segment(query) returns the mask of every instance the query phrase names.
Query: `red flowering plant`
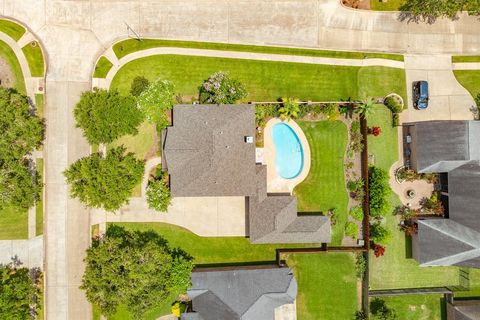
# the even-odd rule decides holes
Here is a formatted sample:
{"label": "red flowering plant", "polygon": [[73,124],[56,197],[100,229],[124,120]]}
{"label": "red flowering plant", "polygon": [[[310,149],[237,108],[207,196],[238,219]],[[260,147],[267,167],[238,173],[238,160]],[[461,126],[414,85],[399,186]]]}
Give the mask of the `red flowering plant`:
{"label": "red flowering plant", "polygon": [[381,244],[376,244],[374,247],[374,253],[375,257],[379,257],[384,255],[385,251],[385,247],[380,245]]}
{"label": "red flowering plant", "polygon": [[379,136],[381,133],[381,128],[377,126],[372,126],[374,127],[369,127],[368,129],[368,133],[374,136]]}

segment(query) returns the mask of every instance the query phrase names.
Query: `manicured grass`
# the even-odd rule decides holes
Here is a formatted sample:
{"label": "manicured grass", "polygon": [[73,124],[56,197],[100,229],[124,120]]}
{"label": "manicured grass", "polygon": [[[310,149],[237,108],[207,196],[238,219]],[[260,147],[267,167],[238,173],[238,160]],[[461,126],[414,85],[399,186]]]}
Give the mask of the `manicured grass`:
{"label": "manicured grass", "polygon": [[36,45],[34,46],[30,43],[23,47],[22,50],[27,60],[32,77],[44,77],[44,59],[42,51],[39,44],[35,41]]}
{"label": "manicured grass", "polygon": [[472,97],[476,98],[480,93],[480,70],[454,70],[454,73],[456,78],[459,83],[469,91],[472,96]]}
{"label": "manicured grass", "polygon": [[452,56],[452,61],[453,63],[466,62],[480,62],[480,56]]}
{"label": "manicured grass", "polygon": [[382,11],[398,11],[400,10],[400,6],[406,2],[406,0],[390,0],[381,2],[380,0],[370,0],[371,9],[373,10]]}
{"label": "manicured grass", "polygon": [[422,320],[441,320],[444,306],[443,297],[442,295],[410,295],[404,296],[381,297],[386,303],[388,307],[395,310],[398,320],[405,320],[409,319]]}
{"label": "manicured grass", "polygon": [[93,237],[99,234],[99,224],[94,224],[96,225],[92,225],[91,228],[91,236]]}
{"label": "manicured grass", "polygon": [[296,279],[298,283],[297,306],[297,318],[304,320],[315,320],[322,319],[326,320],[349,319],[354,319],[354,314],[358,310],[357,299],[357,281],[355,273],[354,258],[352,254],[346,253],[329,253],[325,254],[296,254],[288,256],[287,261],[289,267],[293,268]]}
{"label": "manicured grass", "polygon": [[[44,215],[43,204],[43,190],[42,188],[39,201],[37,201],[35,209],[36,209],[36,236],[43,234],[43,219]],[[37,171],[40,175],[42,183],[43,181],[43,176],[44,160],[42,159],[36,159],[36,163]]]}
{"label": "manicured grass", "polygon": [[348,198],[345,185],[344,170],[344,158],[347,141],[347,127],[340,121],[323,121],[317,122],[299,121],[298,123],[306,136],[310,147],[311,155],[311,167],[308,175],[306,179],[294,189],[294,194],[297,198],[298,208],[298,212],[322,212],[326,213],[329,209],[336,208],[337,218],[337,224],[333,226],[332,245],[340,245],[343,238],[345,224],[348,216],[347,212]]}
{"label": "manicured grass", "polygon": [[2,32],[6,34],[16,41],[17,41],[23,36],[26,31],[24,27],[12,21],[6,20],[0,20],[0,32]]}
{"label": "manicured grass", "polygon": [[150,124],[145,120],[138,128],[138,134],[134,136],[130,135],[127,135],[120,138],[113,143],[114,146],[124,145],[128,152],[133,152],[140,159],[145,159],[148,152],[151,148],[154,141],[154,137],[156,133],[154,125]]}
{"label": "manicured grass", "polygon": [[0,240],[23,239],[28,239],[28,212],[29,211],[12,207],[6,207],[0,210]]}
{"label": "manicured grass", "polygon": [[275,248],[300,247],[303,245],[290,245],[278,244],[274,245],[264,244],[251,244],[247,238],[241,237],[201,237],[183,228],[169,224],[159,223],[114,223],[120,225],[130,230],[143,230],[141,231],[153,230],[161,235],[169,242],[171,247],[180,247],[194,257],[194,263],[199,264],[237,263],[262,262],[267,261],[272,263],[275,259]]}
{"label": "manicured grass", "polygon": [[295,97],[303,100],[322,101],[337,101],[348,98],[361,99],[366,95],[371,96],[383,96],[392,92],[397,92],[405,97],[405,77],[404,70],[384,67],[362,67],[319,65],[279,62],[202,57],[167,55],[158,55],[135,60],[122,67],[113,79],[111,87],[125,94],[129,92],[132,80],[137,76],[144,76],[150,80],[162,78],[172,81],[176,87],[176,91],[186,96],[198,96],[198,86],[211,74],[220,70],[229,72],[233,78],[237,79],[246,85],[249,94],[245,100],[264,101],[271,101],[281,97]]}
{"label": "manicured grass", "polygon": [[43,118],[44,116],[44,94],[35,94],[35,98],[36,112],[38,116],[38,117]]}
{"label": "manicured grass", "polygon": [[0,40],[0,58],[5,60],[8,65],[9,65],[14,77],[13,82],[13,87],[23,94],[26,94],[26,89],[24,80],[24,76],[22,72],[21,67],[17,58],[13,50],[4,42]]}
{"label": "manicured grass", "polygon": [[106,57],[102,56],[97,63],[95,67],[93,78],[105,78],[113,65]]}
{"label": "manicured grass", "polygon": [[398,135],[398,127],[392,127],[392,115],[390,110],[383,105],[375,105],[373,114],[368,116],[368,126],[379,126],[381,129],[381,134],[377,137],[370,135],[368,138],[368,147],[369,155],[373,155],[374,165],[380,167],[388,172],[390,168],[398,159],[398,143],[397,139]]}
{"label": "manicured grass", "polygon": [[117,57],[121,58],[131,53],[141,50],[160,47],[175,47],[216,50],[233,51],[263,53],[322,57],[357,59],[380,58],[400,61],[404,60],[403,55],[395,54],[376,53],[354,52],[307,49],[282,47],[262,46],[218,43],[169,40],[151,39],[143,39],[140,41],[133,39],[129,39],[120,42],[114,45],[113,49]]}

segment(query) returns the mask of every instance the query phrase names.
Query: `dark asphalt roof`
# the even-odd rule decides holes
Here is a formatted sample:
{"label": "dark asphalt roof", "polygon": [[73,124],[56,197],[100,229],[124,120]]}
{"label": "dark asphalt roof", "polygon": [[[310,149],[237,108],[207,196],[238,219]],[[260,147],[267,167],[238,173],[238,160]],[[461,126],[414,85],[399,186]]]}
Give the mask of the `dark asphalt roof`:
{"label": "dark asphalt roof", "polygon": [[470,300],[460,301],[454,300],[453,304],[449,303],[447,305],[447,320],[480,320],[480,300]]}
{"label": "dark asphalt roof", "polygon": [[294,302],[297,292],[297,283],[290,268],[271,268],[228,270],[193,272],[191,278],[193,287],[187,292],[192,302],[193,311],[200,315],[202,320],[232,319],[259,320],[275,320],[274,311],[277,307]]}

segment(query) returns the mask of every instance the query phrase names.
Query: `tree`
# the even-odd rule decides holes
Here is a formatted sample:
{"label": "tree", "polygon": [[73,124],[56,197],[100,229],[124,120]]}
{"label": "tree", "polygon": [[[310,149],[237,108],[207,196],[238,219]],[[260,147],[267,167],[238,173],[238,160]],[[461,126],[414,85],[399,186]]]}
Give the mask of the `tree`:
{"label": "tree", "polygon": [[138,132],[137,127],[143,121],[144,117],[143,113],[138,108],[134,96],[122,96],[115,90],[108,91],[101,89],[100,90],[84,92],[81,97],[74,110],[75,119],[77,123],[77,127],[82,128],[85,136],[90,144],[110,143],[122,136],[128,134],[134,135]]}
{"label": "tree", "polygon": [[407,0],[400,8],[403,13],[400,18],[404,20],[417,21],[423,20],[429,23],[433,23],[438,17],[446,17],[454,20],[457,16],[457,13],[461,11],[467,11],[471,14],[476,15],[480,14],[480,0]]}
{"label": "tree", "polygon": [[374,298],[370,303],[370,309],[373,316],[373,319],[378,320],[393,320],[397,319],[397,317],[395,311],[387,306],[384,300],[378,298]]}
{"label": "tree", "polygon": [[0,126],[1,130],[0,139],[0,162],[13,159],[18,160],[26,156],[27,154],[41,146],[44,136],[44,123],[42,119],[33,114],[28,102],[27,97],[17,92],[13,89],[7,89],[0,86]]}
{"label": "tree", "polygon": [[387,214],[389,209],[388,197],[390,193],[389,181],[389,177],[388,173],[384,170],[377,167],[371,166],[369,169],[369,199],[370,215],[374,217],[378,217],[383,216]]}
{"label": "tree", "polygon": [[93,240],[92,246],[87,250],[86,263],[86,268],[82,281],[81,289],[85,290],[88,301],[98,306],[103,314],[107,316],[114,314],[119,305],[125,305],[135,318],[139,319],[147,310],[160,304],[166,299],[184,292],[190,284],[190,274],[193,267],[192,258],[182,250],[170,248],[166,240],[159,235],[152,231],[143,232],[137,231],[128,231],[120,226],[109,226],[104,236]]}
{"label": "tree", "polygon": [[150,83],[148,79],[142,76],[138,76],[134,78],[131,84],[130,92],[133,96],[137,97],[141,95],[140,94],[146,90]]}
{"label": "tree", "polygon": [[230,78],[227,72],[219,71],[209,76],[199,88],[199,97],[201,103],[214,104],[234,104],[239,100],[245,98],[247,94],[245,86],[237,80]]}
{"label": "tree", "polygon": [[[34,169],[30,169],[30,161],[23,159],[19,160],[8,160],[0,165],[0,208],[7,206],[12,206],[20,208],[27,209],[35,204],[35,201],[38,200],[42,187],[38,174]],[[31,170],[35,171],[32,175]]]}
{"label": "tree", "polygon": [[102,208],[108,211],[114,211],[120,208],[123,204],[127,203],[132,191],[135,186],[141,182],[144,170],[144,162],[136,159],[133,153],[124,154],[125,149],[123,146],[114,148],[108,150],[105,158],[99,153],[95,153],[81,159],[72,164],[64,173],[68,183],[71,185],[71,196],[77,198],[89,207]]}
{"label": "tree", "polygon": [[300,109],[299,104],[297,99],[291,98],[282,98],[282,106],[278,109],[279,115],[282,120],[286,120],[295,119],[297,118],[300,112]]}
{"label": "tree", "polygon": [[34,306],[35,302],[39,296],[40,278],[40,274],[38,270],[18,267],[11,264],[6,265],[0,265],[0,314],[2,319],[32,319],[32,309]]}
{"label": "tree", "polygon": [[366,99],[359,104],[356,109],[357,113],[365,117],[374,113],[374,107],[375,101],[371,98],[368,99]]}
{"label": "tree", "polygon": [[376,244],[386,245],[387,244],[391,242],[392,236],[391,232],[380,224],[381,223],[376,223],[370,226],[370,237],[372,241]]}
{"label": "tree", "polygon": [[147,202],[150,208],[158,211],[165,212],[167,211],[169,206],[171,202],[171,196],[170,191],[168,187],[162,179],[150,181],[147,187],[146,194],[147,198]]}
{"label": "tree", "polygon": [[172,108],[173,104],[174,90],[174,86],[170,81],[158,79],[149,85],[147,89],[141,93],[137,100],[139,109],[145,114],[147,120],[151,123],[157,125],[157,129],[162,129],[170,125],[166,115],[166,111]]}

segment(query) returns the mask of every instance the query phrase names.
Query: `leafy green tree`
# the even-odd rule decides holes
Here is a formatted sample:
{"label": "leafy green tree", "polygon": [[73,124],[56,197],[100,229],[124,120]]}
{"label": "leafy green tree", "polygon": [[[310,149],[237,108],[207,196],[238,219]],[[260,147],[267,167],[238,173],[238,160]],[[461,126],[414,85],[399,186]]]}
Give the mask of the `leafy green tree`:
{"label": "leafy green tree", "polygon": [[0,86],[0,127],[1,131],[0,138],[0,162],[9,159],[19,160],[32,151],[40,146],[44,137],[44,124],[43,120],[32,113],[28,102],[27,97],[17,92],[13,89],[7,89]]}
{"label": "leafy green tree", "polygon": [[379,223],[374,223],[370,228],[370,237],[372,241],[376,244],[386,245],[387,244],[391,242],[392,236],[391,232],[386,228]]}
{"label": "leafy green tree", "polygon": [[297,118],[300,112],[300,107],[297,99],[291,98],[282,98],[282,105],[278,110],[279,115],[282,120],[286,120],[295,119]]}
{"label": "leafy green tree", "polygon": [[247,96],[247,92],[245,86],[237,80],[231,79],[227,72],[220,71],[213,74],[199,87],[199,95],[201,103],[212,104],[233,104]]}
{"label": "leafy green tree", "polygon": [[30,162],[26,160],[23,159],[19,160],[9,160],[0,164],[0,208],[7,206],[12,206],[27,209],[34,205],[35,201],[38,200],[42,187],[39,177],[38,172],[32,172],[36,169],[30,169]]}
{"label": "leafy green tree", "polygon": [[398,319],[394,310],[388,307],[384,300],[378,298],[374,298],[370,303],[370,307],[372,315],[374,320],[393,320]]}
{"label": "leafy green tree", "polygon": [[125,154],[125,149],[123,146],[114,148],[108,150],[104,159],[100,153],[95,153],[81,159],[72,164],[64,173],[68,183],[71,185],[71,196],[77,198],[89,207],[102,208],[108,211],[114,211],[120,208],[123,204],[127,203],[132,191],[135,186],[141,182],[144,170],[144,162],[137,159],[133,153],[129,153]]}
{"label": "leafy green tree", "polygon": [[171,202],[171,196],[170,191],[168,187],[163,180],[154,180],[150,181],[147,187],[146,194],[147,198],[147,202],[150,208],[158,211],[165,212],[167,211],[169,206]]}
{"label": "leafy green tree", "polygon": [[143,232],[137,231],[128,231],[120,226],[109,226],[104,236],[93,240],[92,246],[87,250],[86,263],[86,269],[83,276],[81,288],[86,291],[87,299],[93,304],[99,306],[102,314],[109,316],[115,313],[119,305],[125,305],[133,315],[135,319],[139,319],[148,309],[158,306],[166,299],[184,292],[190,284],[190,274],[193,267],[192,258],[182,250],[170,248],[166,240],[159,235],[152,231]]}
{"label": "leafy green tree", "polygon": [[34,302],[39,295],[40,278],[41,274],[38,270],[17,267],[11,264],[6,265],[0,265],[0,314],[2,319],[31,319],[32,309],[34,306]]}
{"label": "leafy green tree", "polygon": [[405,13],[401,17],[402,19],[406,19],[414,21],[418,21],[423,20],[432,24],[438,17],[446,17],[454,20],[457,16],[457,13],[461,11],[467,11],[471,14],[476,15],[480,14],[480,0],[407,0],[399,9]]}
{"label": "leafy green tree", "polygon": [[138,109],[136,101],[133,96],[122,96],[115,90],[108,91],[101,89],[100,90],[84,92],[81,97],[74,110],[74,114],[77,126],[83,129],[86,138],[90,144],[110,143],[124,135],[130,134],[134,135],[138,132],[137,127],[143,121],[144,117],[143,113]]}
{"label": "leafy green tree", "polygon": [[158,129],[163,129],[169,125],[169,121],[166,114],[166,111],[172,108],[174,95],[174,86],[170,81],[158,79],[149,85],[146,90],[141,93],[137,100],[139,108],[145,115],[147,120],[152,124],[156,124]]}
{"label": "leafy green tree", "polygon": [[384,216],[388,213],[389,209],[388,196],[390,195],[389,178],[388,173],[384,170],[378,167],[371,166],[369,169],[369,198],[370,216],[377,217]]}
{"label": "leafy green tree", "polygon": [[133,96],[137,97],[140,96],[141,93],[146,90],[150,83],[148,79],[142,76],[138,76],[134,78],[131,84],[131,87],[130,92]]}

